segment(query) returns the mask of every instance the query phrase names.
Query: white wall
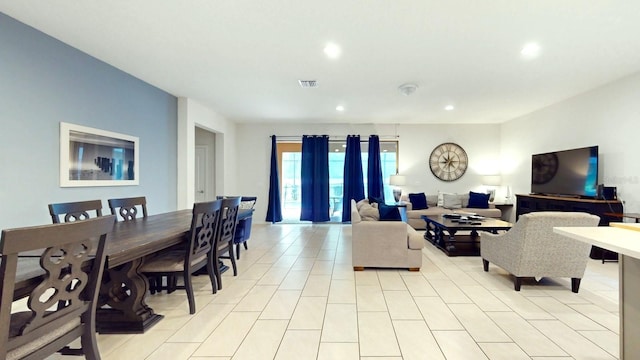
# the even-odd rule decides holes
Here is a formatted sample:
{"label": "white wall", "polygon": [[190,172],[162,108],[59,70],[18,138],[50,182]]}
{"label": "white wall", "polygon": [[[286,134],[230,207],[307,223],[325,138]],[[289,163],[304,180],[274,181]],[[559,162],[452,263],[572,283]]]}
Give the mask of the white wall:
{"label": "white wall", "polygon": [[637,157],[640,152],[639,130],[640,118],[640,73],[638,73],[525,116],[508,122],[502,125],[501,134],[501,146],[503,169],[507,181],[511,183],[515,193],[530,193],[531,154],[594,145],[599,145],[599,183],[618,187],[618,197],[625,201],[625,212],[640,212],[639,194],[640,188],[640,162]]}
{"label": "white wall", "polygon": [[[236,148],[238,163],[238,194],[258,196],[254,221],[263,222],[266,215],[268,196],[270,157],[271,146],[269,136],[274,134],[278,136],[295,136],[301,139],[302,135],[327,135],[345,137],[349,134],[358,134],[364,139],[371,135],[379,135],[383,141],[399,135],[399,158],[400,173],[407,176],[406,192],[424,192],[434,195],[438,190],[456,192],[467,192],[480,186],[482,182],[482,175],[494,172],[499,166],[496,160],[500,157],[499,125],[392,125],[388,124],[350,125],[316,124],[237,124],[238,142]],[[437,145],[444,142],[455,142],[462,146],[467,152],[470,162],[468,171],[461,179],[449,183],[441,181],[434,177],[428,168],[428,159],[431,152]]]}
{"label": "white wall", "polygon": [[178,165],[177,189],[178,209],[189,209],[193,207],[194,198],[195,150],[195,130],[196,126],[216,134],[215,167],[215,188],[219,195],[237,193],[236,180],[236,156],[235,152],[236,140],[236,125],[207,107],[192,99],[186,98],[178,98],[178,139],[177,143]]}

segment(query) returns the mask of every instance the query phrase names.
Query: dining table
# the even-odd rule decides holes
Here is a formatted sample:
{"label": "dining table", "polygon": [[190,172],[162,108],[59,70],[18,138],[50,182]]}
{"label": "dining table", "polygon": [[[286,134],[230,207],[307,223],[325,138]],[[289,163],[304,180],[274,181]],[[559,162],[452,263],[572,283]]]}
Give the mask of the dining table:
{"label": "dining table", "polygon": [[[106,257],[105,269],[99,295],[99,307],[96,314],[96,331],[105,334],[120,334],[143,333],[163,318],[163,315],[157,314],[145,301],[149,288],[148,278],[140,271],[146,257],[163,250],[184,242],[191,227],[192,211],[188,209],[158,214],[130,221],[115,222],[113,229],[107,236]],[[14,299],[27,296],[33,287],[38,284],[38,278],[45,274],[38,264],[39,258],[31,254],[27,254],[19,259]],[[238,217],[252,216],[252,212],[240,209]]]}

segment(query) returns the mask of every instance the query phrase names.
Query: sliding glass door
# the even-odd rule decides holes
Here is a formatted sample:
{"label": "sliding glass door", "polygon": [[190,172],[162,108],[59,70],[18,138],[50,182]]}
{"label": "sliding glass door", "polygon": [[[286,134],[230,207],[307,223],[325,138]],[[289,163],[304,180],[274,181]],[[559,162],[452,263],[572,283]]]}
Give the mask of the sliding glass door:
{"label": "sliding glass door", "polygon": [[[281,142],[277,144],[281,184],[281,198],[283,222],[288,223],[300,222],[301,199],[300,195],[301,173],[301,143],[288,143]],[[342,200],[344,180],[345,141],[329,141],[329,215],[332,222],[342,222]],[[392,189],[388,186],[389,176],[397,173],[398,155],[398,141],[380,141],[380,156],[386,201],[393,201]],[[368,154],[368,141],[361,141],[363,173],[366,193]]]}

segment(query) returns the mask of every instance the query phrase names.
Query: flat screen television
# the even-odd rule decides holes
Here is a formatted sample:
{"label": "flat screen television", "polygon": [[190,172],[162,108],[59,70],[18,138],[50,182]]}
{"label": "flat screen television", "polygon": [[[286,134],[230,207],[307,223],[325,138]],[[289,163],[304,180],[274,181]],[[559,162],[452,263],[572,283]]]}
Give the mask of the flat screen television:
{"label": "flat screen television", "polygon": [[598,174],[598,146],[587,147],[532,155],[532,171],[531,192],[535,194],[574,196],[588,198],[595,198],[597,194]]}

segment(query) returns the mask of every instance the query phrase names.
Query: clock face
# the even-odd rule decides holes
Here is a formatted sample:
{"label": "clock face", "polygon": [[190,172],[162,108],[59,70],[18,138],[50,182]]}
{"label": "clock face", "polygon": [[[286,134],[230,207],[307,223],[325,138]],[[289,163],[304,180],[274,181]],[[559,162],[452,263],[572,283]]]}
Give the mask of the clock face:
{"label": "clock face", "polygon": [[437,146],[431,153],[429,160],[429,165],[432,173],[439,179],[445,181],[453,181],[459,179],[466,172],[468,165],[468,158],[466,153],[462,147],[454,143],[444,143]]}

